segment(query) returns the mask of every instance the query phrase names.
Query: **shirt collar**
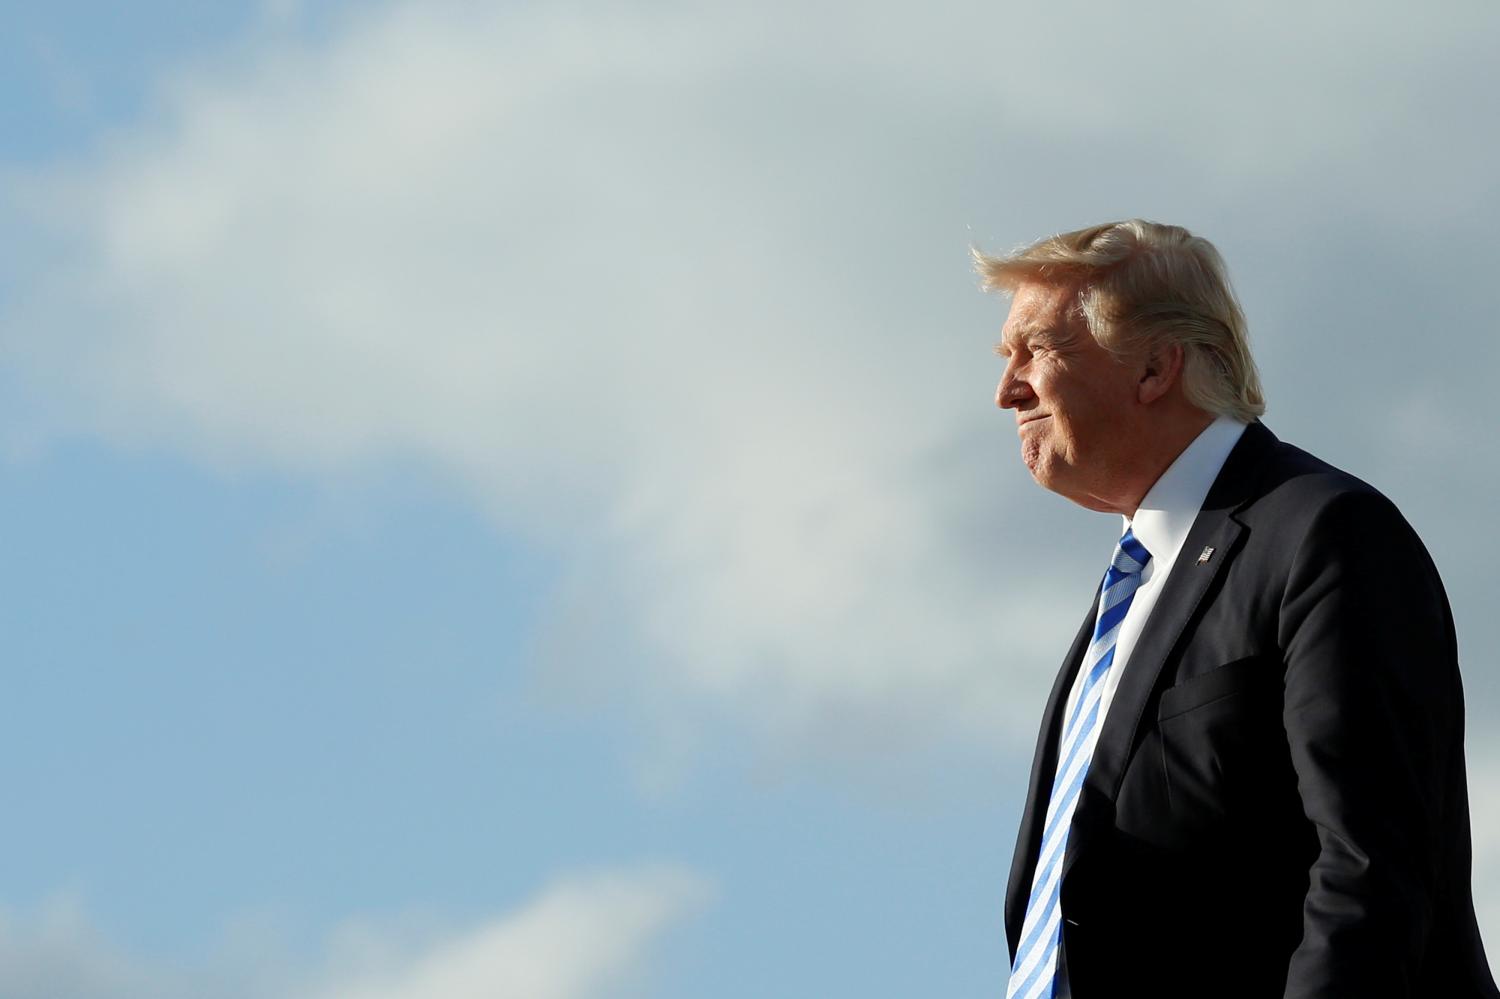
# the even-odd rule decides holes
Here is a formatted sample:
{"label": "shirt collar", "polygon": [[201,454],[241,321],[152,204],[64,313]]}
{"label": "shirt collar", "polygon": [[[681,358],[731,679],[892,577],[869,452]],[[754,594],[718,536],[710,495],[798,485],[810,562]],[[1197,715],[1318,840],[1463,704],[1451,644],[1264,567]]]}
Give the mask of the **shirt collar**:
{"label": "shirt collar", "polygon": [[1152,566],[1171,566],[1185,540],[1214,481],[1247,425],[1228,417],[1220,416],[1197,436],[1158,479],[1143,499],[1133,518],[1124,518],[1124,524],[1152,555]]}

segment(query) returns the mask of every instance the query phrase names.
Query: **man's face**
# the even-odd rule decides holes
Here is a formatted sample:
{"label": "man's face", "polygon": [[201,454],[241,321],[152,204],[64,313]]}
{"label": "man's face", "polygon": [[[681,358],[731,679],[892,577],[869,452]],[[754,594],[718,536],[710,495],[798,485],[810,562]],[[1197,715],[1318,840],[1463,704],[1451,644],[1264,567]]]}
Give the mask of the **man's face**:
{"label": "man's face", "polygon": [[1015,410],[1023,460],[1038,484],[1091,509],[1121,512],[1119,483],[1129,480],[1130,443],[1138,432],[1137,377],[1130,366],[1120,363],[1093,339],[1075,306],[1075,289],[1071,286],[1026,282],[1016,289],[998,350],[1007,362],[995,396],[998,407]]}

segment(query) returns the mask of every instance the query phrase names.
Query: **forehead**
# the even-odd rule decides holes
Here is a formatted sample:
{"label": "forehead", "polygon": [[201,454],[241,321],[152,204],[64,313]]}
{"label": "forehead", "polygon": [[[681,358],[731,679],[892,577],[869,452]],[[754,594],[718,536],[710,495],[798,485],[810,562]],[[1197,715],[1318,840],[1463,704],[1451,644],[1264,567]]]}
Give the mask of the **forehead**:
{"label": "forehead", "polygon": [[1003,328],[1002,343],[1007,344],[1035,334],[1049,334],[1056,338],[1074,334],[1077,320],[1075,289],[1070,285],[1024,282],[1014,291],[1008,316]]}

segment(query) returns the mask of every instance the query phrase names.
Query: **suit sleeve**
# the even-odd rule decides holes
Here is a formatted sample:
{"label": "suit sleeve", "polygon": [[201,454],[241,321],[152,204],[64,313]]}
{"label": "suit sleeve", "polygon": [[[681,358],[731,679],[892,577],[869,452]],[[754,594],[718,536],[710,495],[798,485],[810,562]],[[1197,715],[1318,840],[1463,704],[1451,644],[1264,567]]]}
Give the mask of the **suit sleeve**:
{"label": "suit sleeve", "polygon": [[1461,746],[1461,696],[1451,615],[1437,573],[1419,539],[1388,500],[1372,491],[1341,494],[1315,517],[1292,562],[1281,606],[1278,637],[1286,668],[1283,719],[1303,810],[1316,829],[1319,844],[1303,906],[1303,937],[1290,962],[1285,997],[1414,997],[1417,968],[1431,925],[1439,874],[1447,772]]}

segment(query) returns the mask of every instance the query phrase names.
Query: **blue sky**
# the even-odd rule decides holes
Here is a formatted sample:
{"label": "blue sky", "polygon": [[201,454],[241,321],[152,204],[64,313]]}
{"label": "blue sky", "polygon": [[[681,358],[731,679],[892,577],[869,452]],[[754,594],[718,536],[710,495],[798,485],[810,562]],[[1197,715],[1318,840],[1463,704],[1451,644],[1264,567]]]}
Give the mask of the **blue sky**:
{"label": "blue sky", "polygon": [[1224,251],[1249,314],[1274,431],[1384,488],[1425,538],[1451,591],[1466,675],[1479,915],[1491,940],[1500,921],[1500,681],[1487,615],[1495,603],[1491,375],[1500,359],[1489,302],[1500,153],[1487,121],[1498,13],[1483,4],[1451,5],[1441,18],[1370,4],[1215,13],[1197,4],[1015,6],[778,4],[739,11],[683,4],[281,3],[8,6],[0,53],[0,501],[5,517],[0,620],[10,638],[0,730],[10,863],[0,864],[0,995],[23,997],[691,997],[999,995],[1006,971],[1000,905],[1040,705],[1118,526],[1036,489],[992,400],[1003,302],[979,294],[966,253],[1132,214],[1189,225]]}

